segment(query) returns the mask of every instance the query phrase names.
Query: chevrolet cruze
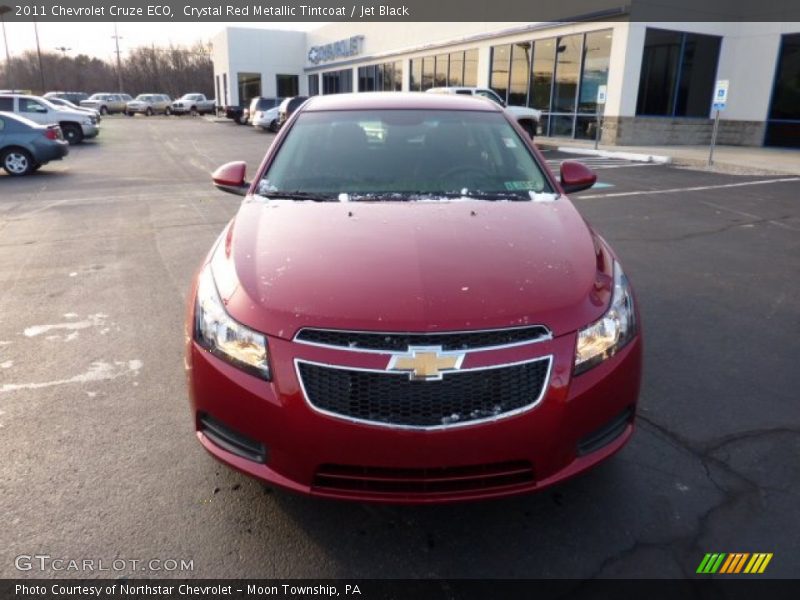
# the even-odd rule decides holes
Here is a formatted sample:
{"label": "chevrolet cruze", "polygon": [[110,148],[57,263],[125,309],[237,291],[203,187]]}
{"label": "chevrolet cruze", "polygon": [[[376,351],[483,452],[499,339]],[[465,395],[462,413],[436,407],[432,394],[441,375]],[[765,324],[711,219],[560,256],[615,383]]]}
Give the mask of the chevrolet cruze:
{"label": "chevrolet cruze", "polygon": [[193,419],[199,441],[217,460],[270,484],[321,497],[372,501],[425,503],[490,498],[538,490],[578,474],[616,453],[631,436],[641,372],[641,326],[632,288],[614,251],[583,219],[565,194],[592,187],[596,176],[580,163],[564,162],[556,180],[526,134],[502,108],[479,98],[424,94],[364,93],[310,98],[294,113],[272,144],[253,180],[246,182],[244,162],[228,163],[212,175],[217,188],[244,196],[240,210],[215,243],[194,280],[188,305],[186,361]]}

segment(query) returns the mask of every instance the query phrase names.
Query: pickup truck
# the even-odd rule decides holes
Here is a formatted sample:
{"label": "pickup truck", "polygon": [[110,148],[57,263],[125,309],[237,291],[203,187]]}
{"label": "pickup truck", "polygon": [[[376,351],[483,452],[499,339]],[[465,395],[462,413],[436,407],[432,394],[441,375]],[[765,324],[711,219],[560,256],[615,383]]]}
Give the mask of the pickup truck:
{"label": "pickup truck", "polygon": [[7,111],[28,119],[42,125],[55,124],[60,126],[65,140],[71,145],[77,144],[88,138],[96,137],[99,133],[99,128],[96,117],[88,112],[61,108],[40,97],[25,95],[0,95],[0,111]]}
{"label": "pickup truck", "polygon": [[506,111],[515,116],[519,124],[530,136],[532,140],[537,132],[542,115],[541,111],[527,107],[507,105],[503,99],[495,92],[491,89],[487,88],[469,87],[436,87],[425,90],[429,93],[445,93],[471,95],[484,97],[504,107]]}
{"label": "pickup truck", "polygon": [[187,113],[192,115],[203,114],[213,114],[215,111],[215,101],[207,99],[204,94],[196,93],[188,93],[172,103],[172,112],[175,114],[183,114]]}

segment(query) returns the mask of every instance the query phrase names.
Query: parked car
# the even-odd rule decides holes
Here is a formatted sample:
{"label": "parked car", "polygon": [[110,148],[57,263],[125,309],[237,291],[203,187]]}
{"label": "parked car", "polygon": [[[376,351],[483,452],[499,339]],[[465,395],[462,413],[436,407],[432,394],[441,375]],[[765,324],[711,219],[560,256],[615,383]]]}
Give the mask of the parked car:
{"label": "parked car", "polygon": [[98,110],[101,115],[117,113],[124,113],[127,107],[127,103],[132,100],[131,96],[127,94],[117,93],[96,93],[87,99],[80,102],[80,107],[90,108]]}
{"label": "parked car", "polygon": [[255,128],[274,133],[278,131],[279,127],[278,128],[279,107],[276,106],[268,109],[256,111],[256,112],[251,119],[252,124]]}
{"label": "parked car", "polygon": [[43,97],[49,100],[56,98],[64,100],[76,105],[79,105],[81,101],[88,99],[89,97],[88,93],[80,92],[51,91],[45,94]]}
{"label": "parked car", "polygon": [[212,114],[215,112],[215,102],[206,98],[205,94],[193,93],[188,93],[172,103],[172,112],[176,114],[189,114],[193,115]]}
{"label": "parked car", "polygon": [[308,98],[308,96],[297,96],[284,99],[279,108],[278,127],[279,129],[286,122],[296,109],[304,103]]}
{"label": "parked car", "polygon": [[274,132],[278,129],[277,125],[278,113],[277,99],[261,97],[252,98],[248,112],[248,120],[254,127]]}
{"label": "parked car", "polygon": [[12,176],[20,176],[29,174],[51,161],[61,159],[69,153],[69,144],[64,139],[60,127],[54,124],[46,125],[41,125],[30,120],[8,112],[0,112],[0,163],[5,171]]}
{"label": "parked car", "polygon": [[126,114],[130,116],[140,113],[149,116],[156,114],[163,114],[168,115],[172,114],[172,102],[169,96],[164,94],[140,94],[133,100],[127,103]]}
{"label": "parked car", "polygon": [[96,137],[100,130],[97,120],[94,116],[84,111],[61,108],[40,97],[24,95],[0,95],[0,111],[12,112],[40,124],[58,124],[62,130],[64,138],[71,144],[77,144],[88,138]]}
{"label": "parked car", "polygon": [[428,503],[496,497],[540,490],[594,467],[623,447],[632,435],[642,367],[641,327],[632,288],[613,250],[565,196],[592,186],[597,176],[580,162],[564,161],[557,179],[529,137],[515,127],[513,116],[494,103],[456,95],[377,93],[315,96],[302,105],[282,129],[250,183],[243,162],[226,163],[211,176],[217,188],[245,197],[203,262],[189,293],[185,360],[194,427],[200,444],[218,460],[265,482],[305,494],[362,501]]}
{"label": "parked car", "polygon": [[488,88],[470,87],[437,87],[426,90],[430,93],[445,93],[463,95],[473,95],[486,98],[505,108],[509,112],[514,115],[521,127],[533,138],[538,132],[541,121],[542,114],[540,110],[519,106],[509,105],[493,90]]}
{"label": "parked car", "polygon": [[249,108],[235,105],[229,105],[224,107],[224,113],[226,118],[232,120],[238,124],[245,125],[249,122]]}
{"label": "parked car", "polygon": [[57,97],[50,97],[46,99],[51,103],[58,107],[87,113],[95,117],[98,123],[102,120],[98,110],[81,107],[67,100]]}

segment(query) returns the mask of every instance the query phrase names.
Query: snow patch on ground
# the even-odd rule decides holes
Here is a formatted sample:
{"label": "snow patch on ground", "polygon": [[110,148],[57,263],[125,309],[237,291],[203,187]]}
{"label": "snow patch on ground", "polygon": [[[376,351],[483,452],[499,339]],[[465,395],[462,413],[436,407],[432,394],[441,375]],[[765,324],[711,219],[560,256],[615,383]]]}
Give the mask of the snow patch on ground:
{"label": "snow patch on ground", "polygon": [[26,328],[23,333],[27,337],[35,337],[48,332],[59,329],[66,330],[77,330],[104,325],[106,319],[108,315],[101,313],[87,316],[87,319],[80,321],[72,321],[53,324],[37,325]]}
{"label": "snow patch on ground", "polygon": [[95,382],[115,379],[122,376],[130,375],[137,376],[143,365],[142,360],[131,360],[127,361],[115,361],[111,363],[103,361],[94,361],[87,371],[69,378],[44,382],[3,384],[0,388],[0,394],[21,390],[31,390],[70,384]]}

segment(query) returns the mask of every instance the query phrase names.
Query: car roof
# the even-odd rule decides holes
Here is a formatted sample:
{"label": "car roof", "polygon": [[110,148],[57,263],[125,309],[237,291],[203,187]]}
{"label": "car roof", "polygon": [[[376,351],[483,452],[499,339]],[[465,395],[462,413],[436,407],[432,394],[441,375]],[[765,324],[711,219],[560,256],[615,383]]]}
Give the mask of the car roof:
{"label": "car roof", "polygon": [[469,111],[498,112],[503,111],[500,107],[488,102],[484,99],[471,96],[450,94],[431,94],[416,92],[364,92],[349,94],[337,94],[311,97],[301,110],[305,112],[312,111],[344,110],[406,109],[423,110],[458,110]]}

